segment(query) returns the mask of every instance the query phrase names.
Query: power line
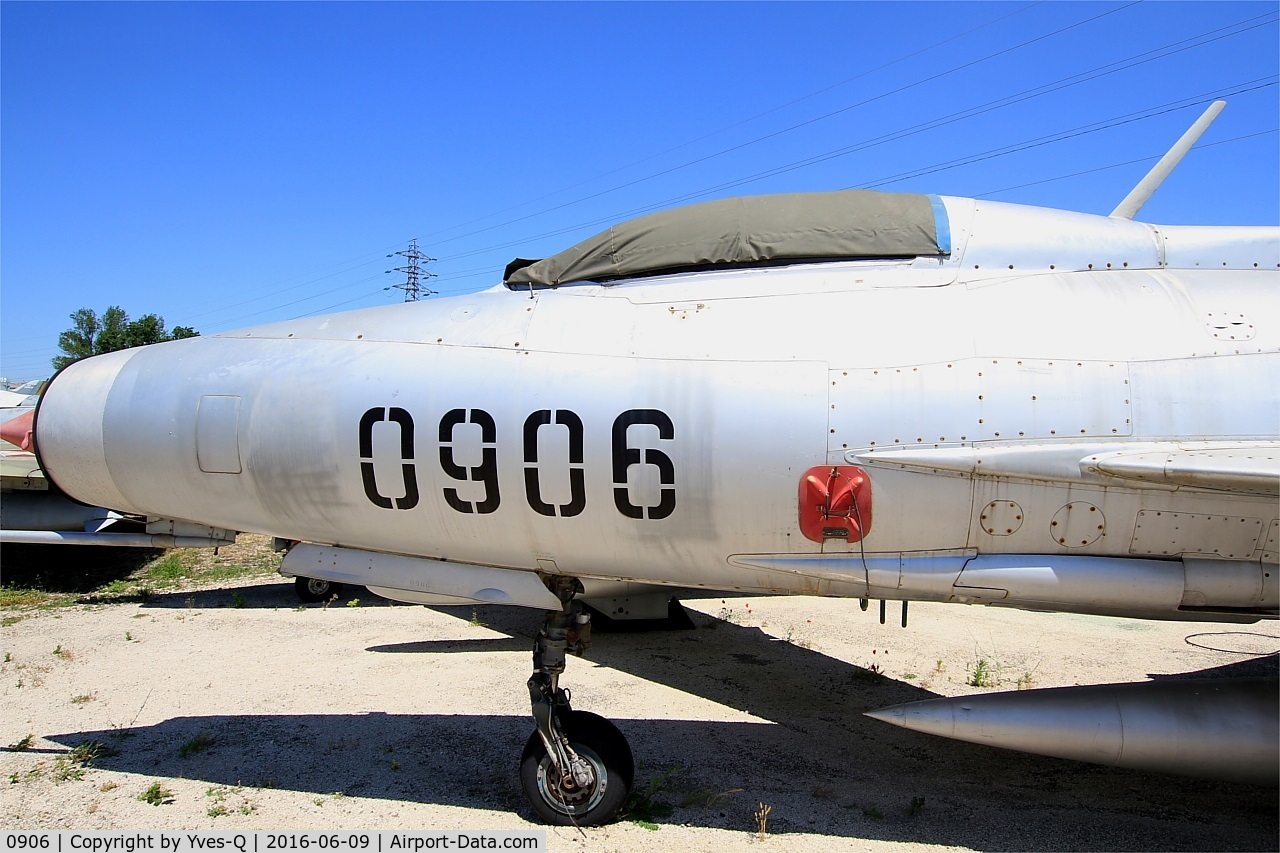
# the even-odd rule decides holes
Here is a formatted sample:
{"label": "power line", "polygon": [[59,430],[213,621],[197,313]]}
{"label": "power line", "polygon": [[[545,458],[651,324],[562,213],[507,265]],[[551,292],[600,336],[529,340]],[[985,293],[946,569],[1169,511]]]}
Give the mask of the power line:
{"label": "power line", "polygon": [[187,322],[207,316],[238,308],[270,298],[276,295],[300,289],[370,265],[387,257],[385,250],[375,256],[371,254],[362,255],[339,263],[343,268],[330,273],[315,276],[307,279],[298,284],[265,292],[257,296],[191,315],[185,315]]}
{"label": "power line", "polygon": [[[679,195],[610,215],[541,233],[519,240],[509,241],[449,256],[445,260],[455,260],[481,254],[498,249],[509,248],[527,242],[561,235],[592,226],[617,222],[635,216],[749,184],[766,178],[772,177],[892,141],[896,141],[969,118],[1053,91],[1110,74],[1123,69],[1095,70],[1081,73],[1094,75],[1061,86],[1057,86],[1061,81],[1045,85],[1057,88],[1040,92],[1033,89],[1007,97],[1017,99],[1001,104],[1002,99],[955,113],[940,119],[920,124],[821,154],[799,160],[741,178]],[[1250,88],[1238,88],[1258,81],[1254,80],[1203,95],[1193,96],[1199,99],[1185,105],[1189,107],[1217,98],[1247,92]],[[1238,35],[1242,30],[1170,52],[1154,58],[1160,58],[1233,35]],[[1265,24],[1255,24],[1251,29]],[[1110,69],[1109,65],[1100,67]],[[1088,128],[1091,124],[1080,127]],[[1148,59],[1141,62],[1152,61]]]}
{"label": "power line", "polygon": [[1090,23],[1138,4],[1139,0],[1134,0],[1125,5],[1091,17],[948,69],[787,127],[615,186],[561,204],[477,230],[436,241],[441,244],[488,232],[565,208],[699,164],[748,147],[918,87]]}
{"label": "power line", "polygon": [[[1147,163],[1160,158],[1163,154],[1153,154],[1148,156],[1066,174],[989,191],[971,196],[975,198],[984,198],[1019,189],[1100,172],[1140,163]],[[1242,135],[1209,143],[1204,143],[1193,146],[1190,150],[1195,151],[1266,135],[1280,133],[1280,128],[1273,128],[1266,130]]]}
{"label": "power line", "polygon": [[245,314],[233,319],[222,321],[211,325],[207,328],[211,330],[240,324],[245,319],[271,313],[276,311],[306,302],[317,298],[344,290],[359,284],[378,279],[382,274],[378,273],[339,286],[326,291],[309,295],[300,299],[266,308],[249,314]]}
{"label": "power line", "polygon": [[1029,5],[981,24],[859,73],[753,115],[673,146],[569,185],[476,218],[440,229],[427,235],[432,237],[490,219],[638,166],[750,123],[908,60],[927,54],[953,42],[1044,4],[1048,0],[1038,0]]}
{"label": "power line", "polygon": [[[987,112],[1007,106],[1064,88],[1082,82],[1130,68],[1135,65],[1144,63],[1195,47],[1202,46],[1218,39],[1238,34],[1244,30],[1218,35],[1226,30],[1252,23],[1262,18],[1270,18],[1274,21],[1274,13],[1268,13],[1243,20],[1230,25],[1206,32],[1162,47],[1102,66],[1050,83],[993,101],[955,113],[945,117],[921,124],[879,137],[819,155],[790,163],[733,181],[706,188],[695,192],[687,193],[653,204],[585,222],[557,229],[530,237],[522,238],[462,253],[446,258],[447,261],[458,260],[465,257],[482,254],[486,252],[518,245],[529,241],[563,234],[594,225],[612,222],[642,213],[701,197],[766,178],[811,165],[861,150],[864,150],[869,147],[904,138],[907,136],[933,129]],[[913,87],[920,84],[954,72],[961,69],[1007,53],[1035,42],[1043,40],[1057,34],[1093,21],[1105,16],[1128,8],[1135,4],[1131,4],[1092,17],[1036,38],[997,52],[946,71],[925,80],[904,86],[887,93],[883,93],[872,98],[855,104],[849,105],[833,112],[807,120],[801,123],[740,144],[708,156],[672,168],[648,177],[653,177],[706,160],[724,153],[742,148],[755,143],[806,125],[811,124],[837,114],[848,111],[874,100],[881,99]],[[764,112],[723,129],[703,136],[696,140],[675,147],[643,159],[630,165],[634,165],[653,159],[664,154],[705,138],[746,123],[750,121],[781,109],[815,95],[852,81],[881,68],[897,63],[902,60],[895,60],[891,62],[872,70],[832,85],[820,90]],[[491,230],[551,212],[603,194],[618,189],[632,185],[648,178],[642,178],[635,181],[579,199],[522,217],[484,229],[455,237],[447,240],[458,239]],[[270,294],[266,294],[254,298],[205,313],[214,313],[264,299],[269,298]],[[344,271],[339,271],[328,275],[315,278],[296,286],[285,289],[292,290],[323,279],[338,275]],[[448,276],[449,281],[473,276],[471,270]],[[1210,36],[1216,36],[1189,46],[1185,43],[1205,38]],[[475,270],[474,276],[489,272],[490,267],[483,270]],[[966,35],[990,24],[985,24],[960,35]],[[228,325],[237,322],[239,320],[231,320],[217,325]],[[595,177],[571,186],[575,187],[595,179]],[[613,170],[604,174],[612,174],[630,166]],[[945,40],[939,45],[953,40],[961,36],[955,36],[950,39]],[[402,272],[408,272],[407,268],[396,268]],[[406,301],[409,301],[410,292],[406,291]],[[292,305],[307,300],[299,300],[288,304]],[[1263,24],[1256,24],[1253,26],[1261,26],[1272,21],[1268,21]],[[404,289],[404,285],[398,285],[397,289]],[[255,314],[268,313],[264,312],[255,312]],[[405,254],[399,252],[395,254]],[[286,306],[276,306],[277,308]],[[484,219],[489,217],[480,217]]]}
{"label": "power line", "polygon": [[[1008,145],[949,161],[879,179],[872,182],[850,186],[843,189],[870,189],[987,160],[1044,146],[1162,115],[1199,106],[1216,99],[1215,97],[1201,98],[1190,103],[1172,102],[1168,104],[1063,131]],[[1277,85],[1274,81],[1231,94],[1236,94]]]}

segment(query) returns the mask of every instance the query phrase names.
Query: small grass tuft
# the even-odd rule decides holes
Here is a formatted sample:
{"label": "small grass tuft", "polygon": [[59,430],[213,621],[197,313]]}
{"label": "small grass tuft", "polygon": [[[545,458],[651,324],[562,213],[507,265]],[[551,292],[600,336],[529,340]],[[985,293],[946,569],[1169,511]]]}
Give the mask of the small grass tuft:
{"label": "small grass tuft", "polygon": [[651,777],[644,788],[633,790],[622,812],[630,821],[647,829],[657,830],[657,819],[670,817],[674,810],[671,805],[657,799],[658,795],[665,792],[669,785],[670,780],[682,770],[681,765],[675,764],[666,770]]}
{"label": "small grass tuft", "polygon": [[762,841],[767,833],[767,826],[772,807],[759,801],[758,808],[753,815],[756,824],[757,838]]}
{"label": "small grass tuft", "polygon": [[214,742],[209,736],[202,732],[198,732],[190,739],[179,747],[179,757],[185,758],[208,749]]}
{"label": "small grass tuft", "polygon": [[53,781],[57,784],[68,781],[79,781],[83,779],[86,772],[85,768],[64,755],[58,757],[55,761],[51,774]]}
{"label": "small grass tuft", "polygon": [[69,754],[72,760],[83,765],[89,764],[97,759],[117,756],[119,751],[99,741],[88,741],[80,744],[71,750]]}
{"label": "small grass tuft", "polygon": [[994,687],[998,681],[995,666],[983,658],[979,658],[970,670],[966,684],[975,687]]}
{"label": "small grass tuft", "polygon": [[30,733],[18,741],[8,747],[12,751],[24,751],[30,748],[34,740],[34,733]]}
{"label": "small grass tuft", "polygon": [[142,802],[155,806],[173,803],[175,798],[172,791],[166,788],[159,782],[153,782],[151,785],[138,795],[137,799]]}

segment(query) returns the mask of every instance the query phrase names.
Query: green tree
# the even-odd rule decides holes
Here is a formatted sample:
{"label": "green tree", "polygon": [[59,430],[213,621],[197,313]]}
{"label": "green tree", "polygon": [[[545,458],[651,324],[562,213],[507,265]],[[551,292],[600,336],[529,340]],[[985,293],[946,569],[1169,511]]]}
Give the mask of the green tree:
{"label": "green tree", "polygon": [[73,322],[72,328],[60,334],[58,342],[59,348],[65,354],[52,359],[55,371],[72,362],[95,354],[95,343],[101,325],[93,309],[83,308],[71,313],[70,318]]}
{"label": "green tree", "polygon": [[198,336],[198,332],[193,327],[177,326],[170,332],[166,332],[164,318],[152,313],[131,321],[127,313],[118,306],[109,306],[100,318],[93,309],[81,308],[71,314],[72,328],[60,334],[58,344],[63,354],[54,358],[52,364],[55,370],[60,370],[67,365],[83,358],[133,347]]}
{"label": "green tree", "polygon": [[154,314],[147,314],[127,324],[124,330],[124,339],[126,347],[142,346],[160,342],[170,339],[165,332],[163,319]]}
{"label": "green tree", "polygon": [[100,328],[94,342],[94,355],[126,348],[133,345],[127,342],[129,318],[126,312],[118,306],[109,306],[103,314],[100,320]]}

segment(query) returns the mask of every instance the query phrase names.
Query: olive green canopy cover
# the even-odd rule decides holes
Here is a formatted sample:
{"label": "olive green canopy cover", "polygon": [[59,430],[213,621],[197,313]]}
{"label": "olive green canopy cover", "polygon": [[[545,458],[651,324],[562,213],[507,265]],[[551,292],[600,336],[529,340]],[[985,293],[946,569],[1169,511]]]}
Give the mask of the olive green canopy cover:
{"label": "olive green canopy cover", "polygon": [[760,265],[790,261],[913,257],[947,254],[939,243],[933,206],[928,195],[857,190],[782,194],[728,198],[660,211],[623,222],[549,258],[536,261],[518,260],[507,266],[505,282],[509,287],[551,287],[572,282],[609,280],[734,265]]}

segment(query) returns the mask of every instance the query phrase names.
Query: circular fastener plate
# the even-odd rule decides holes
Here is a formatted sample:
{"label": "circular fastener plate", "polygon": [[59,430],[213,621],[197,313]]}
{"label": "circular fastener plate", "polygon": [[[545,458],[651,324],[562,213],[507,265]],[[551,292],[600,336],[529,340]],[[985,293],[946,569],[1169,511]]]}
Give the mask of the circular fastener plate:
{"label": "circular fastener plate", "polygon": [[1056,543],[1064,547],[1073,548],[1084,547],[1094,543],[1105,533],[1105,519],[1099,507],[1087,502],[1072,502],[1060,508],[1054,515],[1050,525],[1050,533]]}
{"label": "circular fastener plate", "polygon": [[983,510],[980,516],[980,523],[983,529],[987,534],[995,536],[1003,536],[1012,535],[1021,527],[1024,517],[1023,509],[1018,503],[1006,500],[991,501]]}

